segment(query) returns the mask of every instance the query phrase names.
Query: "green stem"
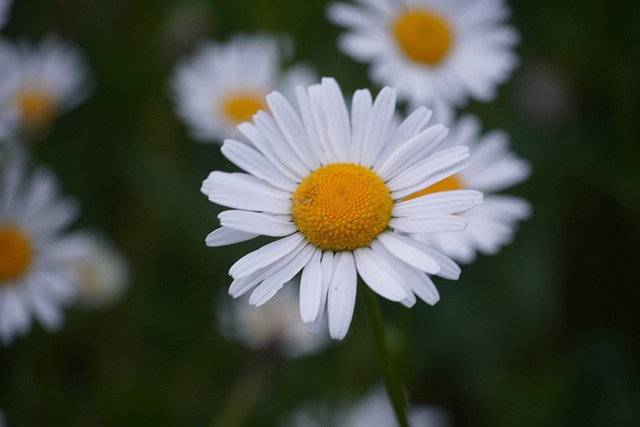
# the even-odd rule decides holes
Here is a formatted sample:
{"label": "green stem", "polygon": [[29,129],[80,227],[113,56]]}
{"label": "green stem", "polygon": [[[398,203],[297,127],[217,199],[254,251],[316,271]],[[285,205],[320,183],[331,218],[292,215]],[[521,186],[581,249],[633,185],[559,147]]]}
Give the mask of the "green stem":
{"label": "green stem", "polygon": [[406,404],[400,381],[390,357],[386,341],[383,321],[376,294],[367,288],[364,293],[363,299],[366,316],[371,330],[384,384],[388,395],[392,404],[397,420],[400,427],[409,427],[406,414]]}

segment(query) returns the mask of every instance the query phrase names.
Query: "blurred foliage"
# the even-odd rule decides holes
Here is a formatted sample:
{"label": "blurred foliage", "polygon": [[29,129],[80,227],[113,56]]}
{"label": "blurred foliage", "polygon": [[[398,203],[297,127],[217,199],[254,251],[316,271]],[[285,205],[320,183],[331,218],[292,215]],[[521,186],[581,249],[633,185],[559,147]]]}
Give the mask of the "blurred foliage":
{"label": "blurred foliage", "polygon": [[[70,426],[209,425],[248,368],[272,362],[265,387],[246,417],[246,426],[274,426],[301,403],[323,399],[331,403],[359,396],[380,380],[369,333],[358,305],[348,338],[320,354],[295,361],[270,362],[220,335],[212,310],[215,303],[226,298],[229,265],[257,243],[251,242],[222,249],[205,248],[204,237],[217,226],[218,208],[199,193],[200,183],[212,169],[232,170],[217,146],[194,144],[173,114],[166,81],[177,59],[205,37],[223,40],[235,32],[272,31],[290,34],[297,45],[295,59],[313,64],[321,75],[337,76],[345,92],[370,85],[364,65],[353,63],[334,46],[339,30],[324,19],[325,1],[318,0],[135,0],[33,0],[13,2],[6,38],[36,40],[53,30],[85,51],[93,73],[94,91],[88,101],[66,114],[32,147],[36,160],[53,168],[63,183],[65,192],[80,199],[83,208],[79,225],[102,229],[128,257],[134,276],[126,299],[115,307],[98,313],[69,308],[64,329],[52,335],[35,326],[29,335],[0,350],[0,405],[10,426]],[[534,206],[534,218],[524,223],[514,242],[500,253],[464,267],[460,282],[438,281],[442,301],[433,308],[419,302],[412,310],[382,301],[394,354],[412,403],[441,405],[451,413],[455,426],[640,426],[640,342],[638,338],[640,289],[636,269],[640,262],[640,124],[636,117],[640,100],[639,9],[636,1],[510,0],[513,24],[521,31],[521,66],[491,104],[472,104],[466,109],[480,115],[488,129],[503,128],[511,135],[514,150],[533,164],[532,179],[510,192],[528,198]]]}

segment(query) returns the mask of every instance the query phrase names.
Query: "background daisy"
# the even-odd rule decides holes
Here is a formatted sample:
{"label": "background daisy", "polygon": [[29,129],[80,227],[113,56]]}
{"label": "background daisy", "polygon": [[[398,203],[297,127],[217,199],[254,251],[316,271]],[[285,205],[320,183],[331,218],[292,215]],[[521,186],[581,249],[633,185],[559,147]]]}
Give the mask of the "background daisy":
{"label": "background daisy", "polygon": [[335,23],[345,27],[350,31],[339,39],[339,47],[357,61],[370,63],[370,77],[378,83],[395,87],[400,98],[407,100],[414,106],[424,104],[433,107],[437,114],[446,117],[449,113],[441,110],[463,105],[471,98],[482,101],[489,101],[495,96],[496,86],[506,80],[518,62],[512,48],[518,41],[518,34],[503,22],[508,16],[508,9],[502,0],[413,0],[400,2],[391,0],[358,0],[359,5],[333,4],[327,10],[328,17]]}
{"label": "background daisy", "polygon": [[193,138],[200,141],[220,143],[226,137],[238,134],[236,126],[245,121],[249,121],[256,112],[267,108],[265,96],[275,89],[290,95],[297,85],[309,85],[316,79],[308,69],[301,66],[293,67],[284,73],[279,69],[285,57],[281,40],[271,36],[262,34],[253,36],[237,35],[225,43],[208,42],[201,45],[194,54],[178,64],[171,80],[171,88],[177,115],[186,123]]}
{"label": "background daisy", "polygon": [[3,344],[9,344],[15,336],[26,334],[33,316],[48,330],[58,329],[62,322],[61,307],[69,303],[75,294],[72,274],[67,267],[75,252],[74,243],[62,234],[67,225],[75,218],[77,209],[73,201],[60,197],[58,185],[51,173],[43,168],[35,169],[30,176],[26,176],[24,161],[13,157],[12,162],[1,164],[0,178],[0,339]]}
{"label": "background daisy", "polygon": [[494,131],[480,136],[481,126],[477,118],[469,115],[463,117],[451,127],[450,135],[442,146],[468,146],[471,154],[471,165],[458,173],[410,197],[436,192],[467,188],[477,189],[484,193],[484,202],[475,208],[458,214],[469,222],[465,231],[418,236],[418,239],[433,246],[459,262],[469,263],[475,260],[477,251],[489,256],[497,253],[502,246],[510,242],[517,228],[518,222],[529,217],[531,212],[531,205],[523,198],[495,193],[508,188],[525,180],[529,177],[531,169],[528,162],[516,156],[509,148],[508,136],[504,132]]}
{"label": "background daisy", "polygon": [[70,109],[86,98],[88,94],[88,74],[84,59],[77,49],[53,35],[48,35],[36,47],[22,41],[15,46],[8,46],[2,53],[7,65],[5,78],[0,87],[0,114],[17,116],[15,133],[31,135],[44,131],[49,127],[57,115]]}
{"label": "background daisy", "polygon": [[393,131],[391,125],[395,111],[395,91],[384,88],[374,101],[368,90],[356,91],[350,113],[335,79],[323,78],[321,84],[297,91],[297,110],[278,91],[268,95],[267,101],[271,114],[259,112],[252,123],[243,123],[238,127],[250,142],[226,140],[221,153],[248,173],[212,172],[202,185],[202,192],[214,202],[233,209],[219,214],[221,226],[206,238],[209,246],[227,245],[263,235],[281,238],[238,260],[228,272],[234,279],[228,292],[235,298],[253,290],[248,303],[258,306],[264,304],[288,281],[301,271],[300,300],[301,318],[314,331],[326,308],[331,338],[342,339],[349,328],[355,303],[357,274],[373,291],[386,298],[412,307],[418,297],[431,305],[440,298],[429,273],[456,280],[460,271],[451,260],[429,247],[396,232],[433,233],[465,229],[466,221],[454,214],[471,208],[481,202],[481,193],[471,190],[435,194],[407,201],[403,198],[468,166],[466,146],[436,150],[448,132],[444,126],[426,126],[430,115],[426,109],[418,110]]}
{"label": "background daisy", "polygon": [[11,4],[11,0],[0,0],[0,29],[2,29],[6,23],[6,22],[8,18],[8,12]]}

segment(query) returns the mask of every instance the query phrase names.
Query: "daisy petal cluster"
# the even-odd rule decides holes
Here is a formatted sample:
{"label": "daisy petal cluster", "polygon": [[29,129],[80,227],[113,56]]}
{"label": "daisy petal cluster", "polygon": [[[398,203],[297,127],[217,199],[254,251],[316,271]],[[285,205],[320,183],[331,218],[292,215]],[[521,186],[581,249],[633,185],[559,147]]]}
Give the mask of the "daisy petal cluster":
{"label": "daisy petal cluster", "polygon": [[518,62],[512,48],[518,41],[518,34],[504,22],[510,13],[502,0],[413,0],[400,2],[392,0],[358,0],[356,4],[337,3],[330,6],[328,10],[329,20],[350,30],[339,39],[339,47],[355,60],[370,64],[370,76],[375,82],[396,88],[401,99],[409,101],[412,106],[425,105],[433,107],[438,115],[450,115],[453,108],[465,105],[469,99],[484,101],[491,100],[495,95],[497,85],[506,80]]}
{"label": "daisy petal cluster", "polygon": [[312,83],[315,78],[312,72],[301,66],[293,67],[286,72],[281,72],[280,68],[284,58],[277,38],[263,34],[253,36],[237,35],[225,43],[206,42],[199,47],[195,53],[178,64],[171,80],[171,89],[177,115],[185,122],[193,138],[203,142],[222,142],[226,137],[237,134],[236,125],[249,120],[257,111],[266,109],[265,96],[274,89],[287,93],[292,93],[296,85],[306,85]]}
{"label": "daisy petal cluster", "polygon": [[341,340],[346,335],[353,315],[358,275],[374,291],[385,298],[411,307],[419,298],[431,305],[440,297],[429,275],[457,280],[460,270],[452,260],[411,235],[463,230],[467,221],[456,215],[481,203],[482,194],[474,190],[456,190],[405,200],[407,196],[462,170],[469,164],[467,147],[438,148],[448,133],[444,125],[427,126],[429,111],[423,108],[411,115],[397,127],[392,125],[396,106],[396,94],[392,88],[384,88],[374,100],[367,89],[354,93],[350,110],[335,79],[324,78],[320,84],[297,90],[295,107],[279,92],[272,92],[266,99],[270,112],[259,111],[250,123],[243,123],[238,128],[248,141],[227,139],[222,147],[222,153],[245,172],[241,173],[212,172],[202,185],[202,191],[212,202],[232,208],[219,214],[221,226],[206,238],[208,246],[220,246],[248,240],[259,235],[277,237],[275,241],[241,258],[228,270],[233,280],[228,292],[235,298],[250,292],[249,303],[258,307],[266,302],[300,271],[300,315],[311,331],[316,330],[326,310],[330,337]]}
{"label": "daisy petal cluster", "polygon": [[0,85],[0,117],[10,117],[15,126],[12,132],[13,136],[19,138],[43,132],[50,126],[57,115],[70,109],[86,98],[88,91],[88,72],[82,55],[76,48],[62,41],[57,36],[49,35],[37,46],[21,43],[6,46],[0,54],[0,62],[4,64],[5,77]]}
{"label": "daisy petal cluster", "polygon": [[474,261],[478,252],[489,256],[497,253],[502,246],[511,242],[519,221],[529,218],[531,211],[531,206],[527,201],[519,197],[495,193],[506,189],[525,180],[529,177],[531,169],[528,162],[516,156],[509,148],[508,135],[499,131],[493,131],[481,136],[480,131],[480,121],[474,116],[468,115],[461,118],[451,126],[451,133],[443,145],[447,147],[469,146],[471,163],[469,167],[432,186],[428,187],[413,196],[418,196],[435,192],[466,188],[478,189],[484,193],[484,203],[459,215],[468,221],[467,228],[461,232],[450,232],[431,235],[415,236],[419,240],[431,245],[459,262],[468,263]]}
{"label": "daisy petal cluster", "polygon": [[28,175],[22,160],[3,165],[0,178],[0,339],[4,345],[10,343],[15,336],[23,335],[29,330],[32,318],[36,318],[46,329],[53,330],[59,328],[62,322],[62,307],[70,303],[76,293],[72,275],[67,266],[74,256],[76,249],[72,241],[65,237],[64,231],[77,215],[76,202],[59,196],[59,186],[52,173],[40,166]]}

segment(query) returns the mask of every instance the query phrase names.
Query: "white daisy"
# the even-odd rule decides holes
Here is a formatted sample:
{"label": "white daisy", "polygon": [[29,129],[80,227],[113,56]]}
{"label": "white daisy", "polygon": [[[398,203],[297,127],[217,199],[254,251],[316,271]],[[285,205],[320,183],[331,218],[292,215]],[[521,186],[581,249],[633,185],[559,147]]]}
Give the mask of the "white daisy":
{"label": "white daisy", "polygon": [[70,267],[73,274],[77,288],[77,301],[83,308],[103,308],[114,304],[122,297],[129,283],[129,271],[127,263],[121,254],[101,235],[95,232],[84,231],[71,234],[68,238],[73,241],[73,245],[76,252],[70,261]]}
{"label": "white daisy", "polygon": [[469,188],[480,190],[485,194],[483,204],[471,210],[458,214],[469,222],[465,231],[416,236],[421,241],[431,245],[459,262],[470,263],[475,259],[477,251],[488,256],[497,253],[501,247],[511,241],[516,230],[519,221],[528,218],[531,212],[531,206],[526,200],[513,196],[493,194],[526,180],[530,174],[530,164],[510,151],[507,134],[495,130],[480,137],[480,123],[474,116],[465,116],[451,127],[451,133],[442,147],[468,146],[471,154],[471,166],[409,197],[414,197],[439,191]]}
{"label": "white daisy", "polygon": [[398,128],[390,126],[395,110],[395,90],[384,87],[374,102],[368,89],[355,92],[350,113],[336,81],[326,77],[321,84],[297,91],[297,109],[277,91],[266,97],[271,114],[259,111],[252,122],[238,126],[250,143],[226,139],[221,152],[247,173],[211,172],[201,189],[213,202],[233,208],[218,215],[222,226],[205,239],[210,246],[228,245],[262,235],[281,238],[240,259],[228,271],[233,279],[229,292],[235,298],[253,289],[248,302],[257,306],[264,304],[289,280],[302,270],[300,289],[300,308],[302,320],[315,330],[327,306],[329,332],[334,339],[341,339],[346,335],[353,314],[358,274],[370,288],[385,298],[412,306],[418,297],[430,304],[438,302],[438,293],[428,274],[454,279],[459,276],[459,268],[449,259],[433,249],[399,233],[433,233],[465,229],[466,221],[454,214],[468,209],[481,202],[481,192],[466,190],[434,194],[405,202],[403,198],[463,169],[468,163],[468,148],[458,147],[435,151],[448,132],[442,125],[425,127],[431,113],[424,107],[415,111]]}
{"label": "white daisy", "polygon": [[11,163],[3,164],[0,173],[0,341],[7,345],[16,336],[25,334],[29,329],[32,316],[38,319],[43,326],[50,330],[58,329],[62,322],[61,306],[67,304],[75,294],[75,288],[67,264],[74,253],[73,244],[60,233],[76,217],[76,203],[60,196],[57,182],[49,171],[39,167],[27,178],[23,161],[13,159]]}
{"label": "white daisy", "polygon": [[370,74],[374,81],[397,88],[399,97],[409,101],[413,106],[420,105],[433,106],[438,114],[443,114],[439,109],[464,105],[470,97],[485,102],[495,97],[496,85],[506,80],[518,62],[512,48],[518,42],[518,34],[511,28],[503,23],[510,13],[503,0],[358,0],[359,5],[333,4],[328,9],[328,17],[337,24],[345,27],[351,31],[340,38],[339,47],[356,60],[371,63]]}
{"label": "white daisy", "polygon": [[225,44],[208,42],[200,46],[195,53],[177,66],[171,81],[171,87],[175,104],[176,114],[186,123],[193,138],[205,142],[221,142],[224,138],[232,135],[237,136],[236,126],[242,122],[249,121],[258,110],[266,110],[265,96],[274,89],[286,93],[292,92],[297,85],[307,86],[315,80],[311,72],[303,67],[294,67],[285,73],[280,73],[281,55],[277,39],[266,35],[249,36],[245,35],[237,35]]}
{"label": "white daisy", "polygon": [[48,36],[39,45],[34,47],[24,43],[9,47],[2,52],[8,65],[6,77],[0,86],[0,115],[4,116],[13,114],[18,116],[16,132],[35,133],[45,130],[58,114],[68,110],[76,105],[86,97],[88,92],[87,69],[83,58],[78,50],[54,36]]}
{"label": "white daisy", "polygon": [[294,288],[296,285],[292,284],[287,286],[273,298],[270,304],[260,307],[254,307],[249,305],[244,301],[227,302],[217,310],[219,316],[223,334],[238,339],[248,346],[255,349],[263,349],[275,345],[286,358],[296,358],[316,353],[328,344],[328,334],[309,334],[305,325],[300,319],[298,299],[298,295]]}

